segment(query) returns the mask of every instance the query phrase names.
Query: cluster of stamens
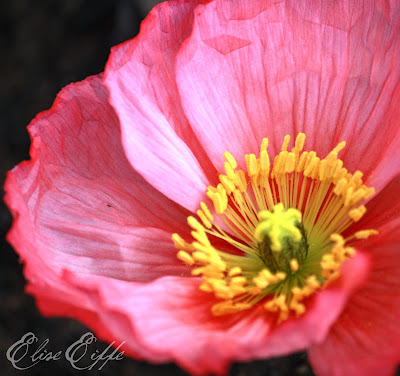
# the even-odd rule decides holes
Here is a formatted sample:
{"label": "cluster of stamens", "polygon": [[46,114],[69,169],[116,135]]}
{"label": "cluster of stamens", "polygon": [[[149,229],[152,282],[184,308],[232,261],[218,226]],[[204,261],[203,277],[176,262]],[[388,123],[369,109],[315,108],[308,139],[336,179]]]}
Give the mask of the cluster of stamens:
{"label": "cluster of stamens", "polygon": [[337,155],[346,146],[343,141],[322,160],[313,152],[303,151],[305,136],[302,132],[296,138],[294,147],[288,152],[290,137],[285,136],[281,151],[275,158],[271,167],[268,151],[268,139],[263,139],[258,159],[255,154],[245,155],[247,173],[238,167],[236,160],[229,152],[225,152],[225,174],[219,175],[220,184],[215,187],[208,187],[207,194],[212,203],[212,210],[202,201],[197,212],[198,218],[188,216],[188,223],[192,230],[193,241],[185,241],[178,233],[171,236],[178,250],[177,257],[189,266],[193,266],[192,275],[202,277],[201,290],[214,294],[220,300],[212,306],[213,315],[225,315],[248,309],[258,303],[262,304],[267,311],[277,312],[280,321],[288,318],[292,312],[299,315],[305,312],[304,300],[339,276],[341,264],[356,253],[349,244],[355,239],[364,239],[378,232],[374,230],[362,230],[345,239],[340,234],[353,223],[359,221],[366,211],[365,205],[359,205],[375,192],[363,184],[361,171],[349,173]]}

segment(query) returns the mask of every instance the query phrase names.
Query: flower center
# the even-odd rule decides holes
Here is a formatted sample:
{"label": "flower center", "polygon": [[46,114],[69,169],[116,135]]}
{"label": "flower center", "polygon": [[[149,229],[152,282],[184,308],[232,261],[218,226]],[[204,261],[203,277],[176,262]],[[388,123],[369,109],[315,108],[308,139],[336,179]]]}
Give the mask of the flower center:
{"label": "flower center", "polygon": [[273,272],[281,271],[290,272],[294,267],[290,265],[298,265],[303,263],[308,253],[308,245],[305,232],[301,222],[301,214],[298,210],[291,208],[285,210],[283,204],[279,203],[272,208],[272,211],[264,210],[258,213],[259,222],[255,230],[254,236],[258,243],[259,256],[269,270]]}
{"label": "flower center", "polygon": [[267,150],[269,140],[264,137],[258,158],[253,154],[245,155],[247,174],[238,167],[236,160],[229,152],[224,153],[225,161],[225,174],[219,175],[220,184],[216,187],[208,186],[207,195],[213,204],[215,215],[203,201],[197,213],[199,219],[187,217],[193,239],[189,243],[176,233],[171,236],[178,250],[177,257],[189,266],[198,266],[192,269],[192,276],[202,276],[201,290],[214,294],[220,301],[212,306],[213,315],[232,314],[262,303],[266,311],[277,312],[279,321],[285,320],[293,313],[300,315],[306,311],[304,301],[316,291],[325,287],[340,275],[340,265],[356,253],[350,245],[354,239],[364,239],[378,232],[374,230],[361,230],[344,239],[341,233],[354,222],[359,221],[366,211],[365,206],[359,204],[373,194],[375,189],[364,186],[360,170],[350,175],[337,154],[346,146],[343,141],[322,160],[313,152],[302,151],[306,136],[301,132],[296,138],[294,147],[288,151],[290,136],[285,136],[281,151],[275,158],[272,167]]}

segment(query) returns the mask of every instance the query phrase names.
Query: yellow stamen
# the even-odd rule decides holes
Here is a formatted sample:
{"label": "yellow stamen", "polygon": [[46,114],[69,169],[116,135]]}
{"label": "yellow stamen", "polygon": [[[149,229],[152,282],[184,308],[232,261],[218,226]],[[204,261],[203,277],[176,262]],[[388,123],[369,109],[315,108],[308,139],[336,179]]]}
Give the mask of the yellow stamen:
{"label": "yellow stamen", "polygon": [[201,202],[200,205],[201,209],[209,221],[212,222],[214,219],[210,211],[207,206],[204,202]]}
{"label": "yellow stamen", "polygon": [[355,233],[354,236],[357,239],[366,239],[370,236],[373,235],[377,235],[378,233],[378,231],[372,229],[370,230],[362,230]]}
{"label": "yellow stamen", "polygon": [[292,259],[290,262],[290,267],[293,272],[296,272],[299,268],[299,264],[297,260],[296,259]]}
{"label": "yellow stamen", "polygon": [[[268,138],[262,140],[259,157],[254,154],[245,155],[247,173],[238,168],[238,163],[231,153],[225,152],[224,173],[219,175],[220,185],[208,187],[206,193],[212,204],[211,209],[202,201],[197,212],[198,219],[191,216],[187,218],[193,240],[190,244],[177,234],[171,236],[177,251],[177,258],[189,266],[196,266],[190,271],[193,276],[202,278],[200,290],[214,295],[216,300],[211,312],[216,316],[231,314],[249,309],[260,303],[267,311],[277,315],[278,322],[303,314],[307,308],[307,299],[317,291],[324,288],[340,276],[342,264],[355,255],[355,248],[351,246],[353,242],[378,234],[374,229],[360,230],[344,239],[341,234],[353,223],[361,220],[367,209],[362,203],[374,194],[374,189],[363,184],[361,171],[349,173],[337,155],[346,146],[345,142],[340,143],[323,159],[313,151],[304,151],[305,133],[298,133],[293,147],[289,150],[290,136],[285,136],[280,152],[271,160],[268,151]],[[215,214],[219,217],[220,228],[214,221]],[[217,247],[222,242],[226,242],[223,250]]]}
{"label": "yellow stamen", "polygon": [[179,251],[177,254],[177,258],[184,262],[186,264],[190,266],[194,265],[195,261],[187,252],[183,251]]}
{"label": "yellow stamen", "polygon": [[212,226],[207,217],[202,210],[199,209],[197,212],[197,213],[203,224],[207,229],[211,229],[212,227]]}
{"label": "yellow stamen", "polygon": [[175,248],[186,250],[193,250],[193,246],[190,244],[184,241],[178,234],[174,233],[172,236],[172,239],[174,243]]}
{"label": "yellow stamen", "polygon": [[235,169],[237,167],[237,163],[235,159],[232,155],[231,153],[227,152],[225,152],[224,155],[225,160],[228,162],[232,169]]}

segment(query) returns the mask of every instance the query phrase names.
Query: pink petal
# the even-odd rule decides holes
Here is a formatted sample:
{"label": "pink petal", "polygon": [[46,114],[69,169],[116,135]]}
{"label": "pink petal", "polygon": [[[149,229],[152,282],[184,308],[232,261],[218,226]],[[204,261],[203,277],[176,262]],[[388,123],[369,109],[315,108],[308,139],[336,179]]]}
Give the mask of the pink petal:
{"label": "pink petal", "polygon": [[400,259],[399,255],[400,235],[400,217],[393,221],[380,230],[379,235],[364,242],[365,249],[371,251],[373,269],[368,280],[362,288],[354,295],[322,344],[311,349],[310,354],[310,360],[317,373],[323,376],[336,376],[353,375],[358,376],[393,375],[400,358],[400,330],[399,326],[400,312]]}
{"label": "pink petal", "polygon": [[[65,274],[59,284],[66,283],[69,293],[80,298],[64,300],[65,294],[58,294],[58,304],[50,304],[41,292],[45,287],[32,284],[29,288],[30,292],[38,296],[39,305],[43,313],[53,315],[69,313],[72,317],[80,317],[83,301],[85,310],[84,322],[101,338],[110,341],[127,341],[125,349],[128,354],[155,362],[174,361],[194,375],[217,374],[224,374],[232,362],[285,354],[307,348],[311,343],[321,342],[343,307],[347,299],[365,278],[369,267],[368,259],[361,254],[345,266],[342,278],[321,293],[311,298],[307,313],[300,318],[290,320],[276,327],[271,316],[261,307],[230,316],[214,317],[211,313],[211,305],[216,302],[209,294],[201,292],[198,288],[200,280],[192,278],[164,277],[147,284],[140,284],[101,277],[84,278],[71,273]],[[102,324],[108,327],[109,333],[101,329]],[[85,319],[96,315],[96,320]]]}
{"label": "pink petal", "polygon": [[187,212],[148,184],[139,174],[134,171],[125,157],[120,141],[119,125],[115,113],[107,101],[107,91],[97,76],[72,85],[61,91],[51,109],[38,115],[29,127],[33,145],[31,151],[32,160],[24,162],[9,173],[6,183],[6,201],[16,219],[8,238],[26,263],[37,263],[41,260],[51,269],[57,272],[67,269],[83,274],[96,274],[125,280],[146,281],[168,274],[177,275],[188,270],[176,258],[176,251],[171,240],[171,234],[178,228],[187,228],[186,221]]}
{"label": "pink petal", "polygon": [[365,173],[368,183],[380,190],[400,169],[400,84],[400,34],[399,1],[387,6],[382,2],[375,6],[369,0],[363,3],[340,1],[322,3],[305,1],[269,2],[236,2],[218,0],[196,8],[193,31],[183,44],[177,58],[176,71],[178,86],[185,112],[198,138],[217,168],[222,169],[223,153],[228,150],[243,164],[244,154],[258,152],[262,137],[269,137],[273,154],[278,151],[285,134],[295,135],[302,130],[307,134],[306,148],[324,156],[340,141],[345,140],[349,143],[342,155],[346,166],[351,172],[359,168]]}
{"label": "pink petal", "polygon": [[181,107],[180,100],[175,82],[174,61],[178,49],[191,30],[194,9],[199,2],[170,1],[155,7],[142,25],[140,34],[134,39],[114,48],[107,64],[105,82],[110,91],[110,100],[120,118],[124,148],[128,159],[134,168],[144,176],[146,180],[167,196],[192,211],[197,210],[199,202],[204,197],[206,188],[210,180],[215,182],[217,175],[214,168],[190,127]]}

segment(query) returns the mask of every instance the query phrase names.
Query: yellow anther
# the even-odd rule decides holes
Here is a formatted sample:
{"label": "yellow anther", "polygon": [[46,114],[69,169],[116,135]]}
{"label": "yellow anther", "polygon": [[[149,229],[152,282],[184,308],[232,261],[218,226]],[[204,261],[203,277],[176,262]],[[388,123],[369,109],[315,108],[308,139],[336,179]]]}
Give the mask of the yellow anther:
{"label": "yellow anther", "polygon": [[268,280],[262,277],[263,276],[258,275],[258,276],[253,278],[253,282],[254,282],[258,289],[262,290],[266,288],[270,283],[270,282],[266,281]]}
{"label": "yellow anther", "polygon": [[221,258],[218,254],[211,254],[209,260],[210,265],[208,266],[212,266],[220,271],[225,271],[227,267],[226,268],[226,264]]}
{"label": "yellow anther", "polygon": [[209,221],[204,213],[200,208],[198,211],[197,209],[197,214],[202,222],[205,228],[206,227],[207,229],[211,229],[212,227],[211,223]]}
{"label": "yellow anther", "polygon": [[286,277],[286,273],[284,272],[278,272],[275,274],[276,280],[276,282],[281,281],[283,281]]}
{"label": "yellow anther", "polygon": [[212,289],[221,288],[227,287],[225,280],[224,280],[220,278],[215,278],[209,277],[205,280],[214,288]]}
{"label": "yellow anther", "polygon": [[204,230],[204,229],[202,230],[192,231],[191,234],[199,243],[207,247],[211,247],[211,243],[210,243],[208,238]]}
{"label": "yellow anther", "polygon": [[287,319],[289,314],[289,310],[286,299],[286,295],[285,294],[281,294],[277,297],[275,297],[265,304],[264,307],[267,310],[273,312],[278,312],[278,310],[280,314],[279,317],[279,321],[282,321]]}
{"label": "yellow anther", "polygon": [[291,173],[294,171],[295,165],[295,154],[291,152],[287,154],[287,156],[285,166],[285,173]]}
{"label": "yellow anther", "polygon": [[237,170],[236,173],[238,185],[238,187],[241,192],[245,192],[247,189],[247,183],[244,171],[242,170]]}
{"label": "yellow anther", "polygon": [[296,272],[299,268],[299,264],[297,260],[298,259],[292,259],[290,262],[290,267],[293,272]]}
{"label": "yellow anther", "polygon": [[340,195],[342,195],[347,185],[347,180],[345,178],[341,178],[337,183],[334,189],[333,190],[334,193],[339,196]]}
{"label": "yellow anther", "polygon": [[281,294],[278,296],[273,298],[264,305],[265,309],[274,312],[278,311],[278,309],[282,309],[287,310],[286,297],[286,295],[285,294]]}
{"label": "yellow anther", "polygon": [[219,192],[219,194],[223,194],[222,195],[226,193],[225,189],[221,183],[217,185],[217,192]]}
{"label": "yellow anther", "polygon": [[294,298],[293,297],[289,305],[289,307],[290,309],[295,311],[296,315],[299,316],[303,314],[304,313],[306,309],[305,305],[301,303]]}
{"label": "yellow anther", "polygon": [[283,204],[274,205],[273,212],[267,211],[261,211],[259,214],[260,221],[255,230],[254,236],[258,242],[262,242],[265,237],[268,237],[271,243],[271,249],[274,251],[279,251],[282,249],[282,245],[289,239],[295,242],[299,242],[302,237],[298,225],[301,221],[301,214],[298,210],[291,208],[285,210]]}
{"label": "yellow anther", "polygon": [[222,189],[216,189],[212,187],[208,187],[207,194],[207,195],[213,202],[215,210],[217,214],[222,214],[226,211],[228,201],[226,192],[221,183],[220,185],[219,183],[218,188],[222,187]]}
{"label": "yellow anther", "polygon": [[370,197],[375,194],[375,188],[371,187],[370,187],[366,189],[365,192],[364,196],[364,200],[368,199]]}
{"label": "yellow anther", "polygon": [[[315,156],[311,158],[309,163],[305,170],[304,171],[304,175],[307,177],[311,177],[313,178],[315,172],[319,172],[318,167],[320,160],[318,157]],[[311,154],[310,152],[309,155]]]}
{"label": "yellow anther", "polygon": [[295,147],[297,151],[301,152],[304,146],[305,140],[306,137],[304,133],[299,133],[296,138],[295,143]]}
{"label": "yellow anther", "polygon": [[328,253],[328,254],[323,255],[322,259],[321,264],[323,263],[327,268],[330,267],[336,267],[336,262],[333,254]]}
{"label": "yellow anther", "polygon": [[277,272],[275,275],[276,280],[274,281],[278,282],[280,279],[281,281],[285,279],[287,275],[286,274],[285,272]]}
{"label": "yellow anther", "polygon": [[350,205],[355,205],[359,203],[360,201],[364,199],[365,193],[365,189],[359,188],[361,189],[356,190],[353,194],[351,198]]}
{"label": "yellow anther", "polygon": [[299,162],[296,168],[297,173],[298,172],[302,172],[304,169],[306,162],[308,158],[308,152],[303,152],[300,157]]}
{"label": "yellow anther", "polygon": [[348,258],[354,257],[356,253],[356,252],[355,248],[351,247],[346,247],[345,250],[345,256]]}
{"label": "yellow anther", "polygon": [[260,154],[260,168],[262,172],[266,175],[268,175],[270,170],[270,161],[268,153],[266,150],[262,150]]}
{"label": "yellow anther", "polygon": [[293,297],[297,299],[297,300],[301,300],[304,296],[303,289],[297,286],[296,286],[291,289],[291,290]]}
{"label": "yellow anther", "polygon": [[206,292],[213,292],[213,290],[210,285],[206,283],[202,283],[199,287],[200,290]]}
{"label": "yellow anther", "polygon": [[253,281],[257,287],[258,288],[262,290],[271,284],[273,284],[283,280],[286,278],[286,273],[282,272],[278,272],[275,274],[271,273],[268,269],[262,269],[257,275],[257,276],[253,278]]}
{"label": "yellow anther", "polygon": [[254,295],[258,295],[263,291],[259,288],[254,286],[254,287],[249,288],[247,292],[250,294],[256,296]]}
{"label": "yellow anther", "polygon": [[191,228],[195,230],[204,231],[204,228],[197,219],[192,216],[190,216],[187,218],[187,222]]}
{"label": "yellow anther", "polygon": [[242,269],[238,266],[236,266],[229,270],[228,275],[230,277],[236,276],[241,274],[242,273]]}
{"label": "yellow anther", "polygon": [[228,195],[230,195],[235,188],[235,185],[229,177],[225,175],[220,174],[219,177],[220,182],[221,182],[225,189]]}
{"label": "yellow anther", "polygon": [[311,178],[315,180],[317,180],[319,175],[319,169],[320,163],[321,161],[319,157],[316,157],[315,167],[314,168],[311,174],[310,175]]}
{"label": "yellow anther", "polygon": [[346,144],[346,143],[347,142],[343,141],[341,142],[333,149],[331,153],[335,153],[338,154],[341,150],[345,148]]}
{"label": "yellow anther", "polygon": [[204,202],[200,202],[200,206],[202,210],[206,216],[208,220],[212,222],[213,220],[214,222],[214,219],[210,211],[207,206]]}
{"label": "yellow anther", "polygon": [[341,170],[339,171],[337,179],[340,180],[340,179],[345,178],[347,182],[347,178],[346,177],[348,173],[348,170],[345,168],[341,168],[343,169],[339,169]]}
{"label": "yellow anther", "polygon": [[226,172],[226,173],[229,178],[230,179],[234,181],[236,179],[236,175],[234,170],[228,162],[225,162],[224,164],[224,168]]}
{"label": "yellow anther", "polygon": [[186,242],[176,233],[175,233],[173,234],[172,235],[172,239],[174,243],[175,248],[179,249],[188,250],[192,250],[193,248],[194,247],[190,244]]}
{"label": "yellow anther", "polygon": [[202,275],[206,268],[207,267],[198,267],[200,268],[193,269],[191,272],[192,276],[197,276]]}
{"label": "yellow anther", "polygon": [[343,167],[343,161],[341,160],[337,160],[334,162],[334,166],[332,170],[332,175],[333,179],[338,179],[340,172]]}
{"label": "yellow anther", "polygon": [[230,152],[226,151],[224,154],[224,159],[225,157],[226,162],[228,162],[232,169],[234,169],[238,166],[236,161],[235,159]]}
{"label": "yellow anther", "polygon": [[354,183],[356,187],[362,184],[362,182],[361,177],[362,179],[363,173],[361,171],[357,170],[358,171],[355,171],[350,180],[350,182]]}
{"label": "yellow anther", "polygon": [[322,160],[319,167],[319,180],[322,181],[327,177],[328,173],[329,173],[327,164],[327,160]]}
{"label": "yellow anther", "polygon": [[243,204],[244,200],[242,195],[240,191],[237,189],[236,188],[233,192],[234,198],[236,202],[239,206]]}
{"label": "yellow anther", "polygon": [[345,197],[344,205],[345,207],[350,206],[352,199],[354,191],[354,187],[352,186],[350,186],[345,192],[344,198]]}
{"label": "yellow anther", "polygon": [[193,276],[197,276],[202,275],[208,277],[206,278],[211,278],[220,279],[224,277],[223,273],[219,270],[208,265],[206,266],[200,267],[192,270],[191,273]]}
{"label": "yellow anther", "polygon": [[270,272],[268,269],[264,268],[258,273],[258,277],[261,279],[265,280],[268,284],[272,283],[276,283],[278,280],[277,276]]}
{"label": "yellow anther", "polygon": [[308,168],[308,167],[312,161],[316,156],[316,153],[313,151],[311,151],[307,153],[307,156],[304,167],[304,170]]}
{"label": "yellow anther", "polygon": [[334,233],[330,235],[330,240],[331,240],[337,244],[341,246],[344,245],[345,241],[344,243],[344,238],[339,234]]}
{"label": "yellow anther", "polygon": [[282,146],[281,151],[287,151],[288,145],[290,141],[290,135],[286,135],[285,137],[284,135],[284,140]]}
{"label": "yellow anther", "polygon": [[356,239],[366,239],[370,236],[373,235],[377,235],[378,233],[379,232],[373,229],[372,229],[370,230],[362,230],[355,233],[354,235]]}
{"label": "yellow anther", "polygon": [[216,297],[222,299],[231,299],[235,296],[234,295],[230,289],[226,286],[213,286],[214,292]]}
{"label": "yellow anther", "polygon": [[319,288],[321,284],[320,283],[317,279],[315,275],[310,275],[306,280],[307,287],[308,286],[314,289],[315,289]]}
{"label": "yellow anther", "polygon": [[210,255],[215,253],[215,251],[212,247],[206,246],[198,242],[193,242],[192,245],[194,249]]}
{"label": "yellow anther", "polygon": [[288,151],[286,150],[283,151],[282,150],[278,156],[277,164],[276,165],[276,170],[274,165],[275,174],[283,174],[285,171],[286,162],[288,154]]}
{"label": "yellow anther", "polygon": [[245,277],[241,276],[235,276],[237,277],[233,277],[230,282],[230,285],[239,286],[243,286],[247,283],[247,279]]}
{"label": "yellow anther", "polygon": [[249,154],[248,156],[247,154],[246,162],[248,173],[249,176],[252,177],[256,176],[258,173],[257,164],[257,160],[255,155],[253,154]]}
{"label": "yellow anther", "polygon": [[268,138],[263,138],[260,149],[260,155],[262,151],[266,151],[267,150],[269,141]]}
{"label": "yellow anther", "polygon": [[324,278],[328,278],[332,272],[336,271],[339,267],[340,265],[339,263],[335,261],[335,259],[334,255],[330,254],[324,254],[322,258],[320,264],[321,267],[323,271],[322,275]]}
{"label": "yellow anther", "polygon": [[358,222],[366,212],[366,207],[363,205],[355,209],[350,210],[348,214],[351,219],[356,222]]}
{"label": "yellow anther", "polygon": [[195,262],[193,258],[187,252],[180,250],[177,254],[177,258],[186,264],[190,266],[194,265]]}
{"label": "yellow anther", "polygon": [[233,303],[232,300],[228,300],[216,304],[212,306],[212,314],[216,316],[218,316],[235,313],[249,308],[253,305],[245,303]]}
{"label": "yellow anther", "polygon": [[232,297],[237,297],[235,296],[241,295],[245,293],[246,293],[246,287],[244,287],[238,284],[229,285],[230,292],[232,295]]}
{"label": "yellow anther", "polygon": [[192,253],[192,256],[193,258],[196,262],[197,263],[201,265],[206,265],[209,263],[210,259],[210,257],[204,253],[202,252],[196,251]]}

